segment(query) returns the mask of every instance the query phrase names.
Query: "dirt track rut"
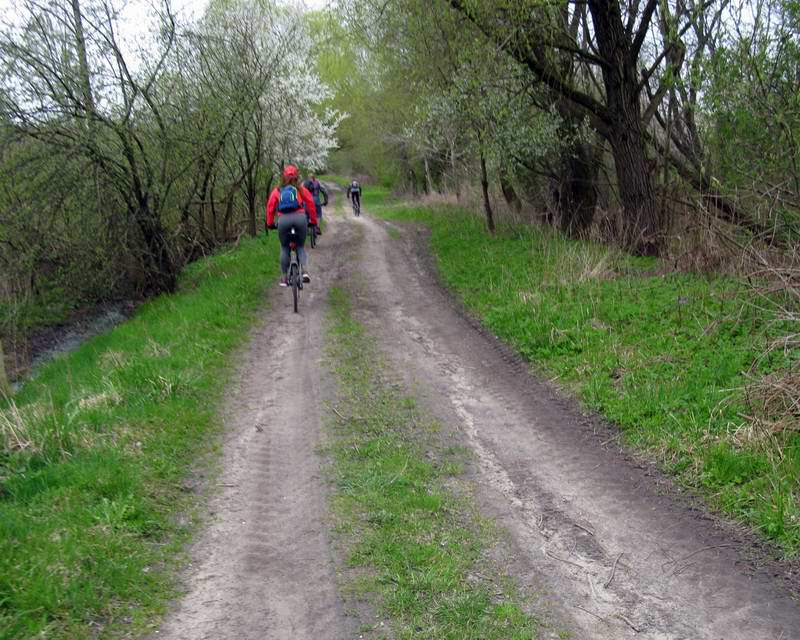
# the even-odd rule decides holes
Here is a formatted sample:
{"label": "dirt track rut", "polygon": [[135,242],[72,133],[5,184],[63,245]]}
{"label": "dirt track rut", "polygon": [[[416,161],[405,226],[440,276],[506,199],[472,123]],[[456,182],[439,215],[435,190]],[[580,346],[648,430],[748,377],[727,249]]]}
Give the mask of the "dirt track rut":
{"label": "dirt track rut", "polygon": [[390,236],[384,223],[348,216],[337,218],[313,255],[315,281],[302,298],[302,317],[292,317],[286,296],[274,290],[272,307],[253,336],[226,414],[228,425],[219,493],[212,499],[210,524],[192,551],[193,566],[186,576],[187,594],[177,605],[156,637],[175,639],[357,639],[356,621],[344,614],[328,532],[326,492],[316,448],[324,439],[323,401],[331,387],[321,364],[324,299],[336,279],[363,281],[355,305],[393,368],[428,410],[475,453],[469,479],[481,511],[496,519],[509,534],[498,544],[498,560],[534,598],[533,608],[553,620],[551,636],[566,628],[578,639],[605,640],[634,637],[652,640],[787,640],[800,637],[800,608],[767,568],[755,567],[732,532],[660,490],[658,476],[613,447],[600,446],[608,434],[597,421],[585,417],[528,373],[527,367],[461,313],[437,285],[421,250],[425,240],[416,230],[404,228]]}
{"label": "dirt track rut", "polygon": [[366,291],[359,302],[364,317],[395,367],[432,413],[458,433],[475,454],[473,481],[482,511],[495,517],[511,535],[505,559],[508,569],[541,596],[538,605],[580,638],[613,639],[633,636],[650,639],[775,640],[800,637],[800,608],[774,580],[768,568],[757,569],[743,553],[748,548],[699,512],[663,494],[651,471],[627,458],[619,449],[600,446],[609,432],[585,417],[528,373],[527,366],[464,317],[437,285],[422,249],[426,243],[418,231],[399,228],[401,238],[387,233],[386,226],[366,217],[357,221],[365,230]]}
{"label": "dirt track rut", "polygon": [[288,289],[272,289],[270,309],[253,333],[236,377],[238,382],[225,409],[226,432],[221,474],[209,510],[209,524],[191,551],[193,562],[184,579],[187,592],[152,639],[189,640],[233,640],[314,639],[349,640],[357,637],[355,620],[345,615],[339,595],[335,564],[329,540],[324,471],[317,449],[324,440],[325,382],[323,375],[325,302],[330,285],[336,278],[344,261],[339,249],[349,241],[334,228],[313,252],[311,273],[316,280],[302,292],[300,315],[292,313]]}

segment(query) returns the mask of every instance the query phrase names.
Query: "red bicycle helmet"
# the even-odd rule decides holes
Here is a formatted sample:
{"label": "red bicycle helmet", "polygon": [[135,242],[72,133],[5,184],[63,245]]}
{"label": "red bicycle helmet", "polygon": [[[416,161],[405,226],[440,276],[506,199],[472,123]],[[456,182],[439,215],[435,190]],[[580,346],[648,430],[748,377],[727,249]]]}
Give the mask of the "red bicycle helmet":
{"label": "red bicycle helmet", "polygon": [[293,179],[299,177],[299,173],[298,168],[294,165],[290,165],[285,166],[283,173],[283,177],[286,179]]}

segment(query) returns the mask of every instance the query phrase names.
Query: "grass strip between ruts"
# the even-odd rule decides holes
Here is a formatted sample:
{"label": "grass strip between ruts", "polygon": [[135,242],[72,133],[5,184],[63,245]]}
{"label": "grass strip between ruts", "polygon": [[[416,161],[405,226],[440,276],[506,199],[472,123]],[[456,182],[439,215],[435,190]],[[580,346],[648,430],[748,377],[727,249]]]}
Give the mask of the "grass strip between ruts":
{"label": "grass strip between ruts", "polygon": [[84,639],[128,636],[147,629],[174,591],[173,565],[191,529],[190,511],[195,500],[187,476],[202,461],[198,474],[206,476],[219,427],[218,408],[229,376],[232,352],[242,344],[264,298],[265,288],[274,284],[277,273],[277,238],[244,239],[238,247],[189,265],[181,275],[179,293],[155,299],[141,306],[134,318],[42,368],[21,390],[11,405],[0,406],[0,638]]}
{"label": "grass strip between ruts", "polygon": [[789,556],[800,550],[800,435],[792,429],[777,433],[756,427],[749,417],[755,409],[747,402],[745,373],[761,377],[797,366],[798,352],[771,353],[770,357],[758,360],[766,345],[794,330],[774,318],[765,302],[754,301],[751,290],[731,277],[677,272],[664,269],[653,259],[636,258],[600,245],[571,240],[546,227],[531,225],[501,227],[496,235],[487,234],[481,216],[454,206],[419,206],[391,199],[386,191],[372,187],[364,195],[366,211],[389,219],[421,223],[430,228],[430,247],[443,281],[484,324],[548,375],[575,393],[587,406],[620,426],[624,441],[648,453],[685,482],[701,489],[711,502],[780,544]]}
{"label": "grass strip between ruts", "polygon": [[[404,396],[388,382],[374,347],[363,326],[354,320],[347,294],[336,288],[330,296],[329,361],[339,380],[339,395],[334,426],[336,437],[331,447],[335,485],[334,510],[338,520],[337,530],[345,539],[351,566],[367,569],[354,586],[356,593],[377,595],[382,615],[389,617],[394,639],[464,640],[525,639],[536,638],[537,622],[524,611],[510,581],[487,579],[493,570],[484,559],[491,525],[475,514],[467,498],[457,497],[445,486],[462,472],[461,452],[455,447],[442,447],[434,444],[436,426],[423,416],[411,398]],[[503,584],[502,594],[497,594],[497,581]],[[380,628],[372,630],[380,638]]]}

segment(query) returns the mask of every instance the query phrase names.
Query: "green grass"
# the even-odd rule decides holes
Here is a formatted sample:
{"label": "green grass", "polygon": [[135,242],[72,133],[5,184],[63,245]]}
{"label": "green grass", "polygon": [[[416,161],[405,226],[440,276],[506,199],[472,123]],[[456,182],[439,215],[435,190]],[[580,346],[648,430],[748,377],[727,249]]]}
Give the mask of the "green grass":
{"label": "green grass", "polygon": [[340,396],[336,410],[342,417],[335,425],[337,438],[332,448],[338,530],[348,543],[350,564],[363,570],[350,591],[371,599],[377,596],[383,614],[390,617],[394,639],[462,640],[535,639],[537,624],[525,611],[512,584],[495,574],[485,557],[492,526],[477,517],[465,498],[455,498],[445,485],[461,472],[460,449],[435,446],[435,426],[426,420],[411,398],[405,397],[384,380],[384,372],[363,327],[352,318],[349,297],[338,289],[331,294],[330,360],[340,382]]}
{"label": "green grass", "polygon": [[262,238],[243,241],[239,248],[190,265],[182,275],[179,294],[163,296],[143,305],[133,319],[41,369],[18,393],[14,404],[0,409],[0,638],[82,639],[116,637],[147,628],[173,591],[173,564],[190,531],[193,494],[184,483],[193,465],[207,475],[219,427],[216,411],[230,371],[230,354],[242,343],[265,291],[277,274],[277,242],[272,235],[268,243]]}
{"label": "green grass", "polygon": [[337,184],[342,188],[346,188],[349,183],[350,183],[351,179],[341,175],[335,174],[327,174],[318,176],[318,179],[323,182],[332,182]]}
{"label": "green grass", "polygon": [[[576,395],[589,407],[619,425],[625,442],[647,453],[688,483],[705,491],[710,501],[779,543],[790,556],[800,549],[800,509],[797,504],[800,474],[800,437],[790,429],[778,435],[757,430],[747,418],[753,410],[746,401],[744,375],[770,340],[789,330],[753,304],[749,290],[733,278],[679,273],[656,275],[656,261],[631,257],[601,246],[570,241],[543,227],[503,228],[494,237],[485,232],[481,218],[468,211],[452,208],[418,208],[387,200],[384,192],[377,192],[370,211],[394,220],[422,222],[431,229],[430,244],[443,280],[491,330]],[[756,376],[797,363],[798,353],[775,354],[759,364]]]}

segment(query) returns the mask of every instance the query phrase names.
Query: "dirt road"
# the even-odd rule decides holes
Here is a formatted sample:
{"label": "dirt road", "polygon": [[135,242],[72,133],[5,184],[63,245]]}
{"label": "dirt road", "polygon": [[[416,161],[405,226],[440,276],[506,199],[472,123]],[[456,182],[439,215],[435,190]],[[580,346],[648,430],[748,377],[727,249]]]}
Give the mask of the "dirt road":
{"label": "dirt road", "polygon": [[[606,429],[582,415],[528,373],[527,367],[464,317],[437,285],[422,255],[423,237],[412,228],[389,234],[385,223],[348,216],[336,218],[314,254],[315,281],[302,298],[302,318],[291,317],[287,298],[276,288],[270,311],[254,335],[226,416],[229,423],[220,491],[211,503],[212,521],[193,551],[193,567],[186,577],[187,592],[156,637],[180,639],[357,639],[357,621],[344,615],[329,538],[325,488],[315,447],[324,439],[322,404],[331,387],[320,363],[324,301],[329,286],[338,280],[364,280],[355,305],[392,366],[426,408],[475,453],[469,479],[480,507],[509,533],[500,543],[502,564],[535,599],[532,606],[581,639],[785,640],[800,637],[800,608],[768,568],[756,568],[734,533],[661,491],[657,476],[612,447],[601,445],[609,438]],[[295,327],[291,332],[275,330],[286,323]]]}
{"label": "dirt road", "polygon": [[769,568],[755,569],[746,556],[748,545],[739,543],[706,516],[663,494],[653,475],[614,448],[601,446],[609,431],[586,418],[529,374],[524,364],[459,313],[436,284],[421,250],[425,243],[420,231],[398,229],[402,237],[366,216],[358,222],[365,228],[365,273],[370,274],[367,292],[360,301],[364,316],[394,363],[434,415],[460,432],[475,455],[474,482],[482,510],[502,523],[513,541],[505,562],[517,578],[544,593],[540,602],[580,638],[613,639],[633,636],[653,639],[774,640],[800,637],[800,608],[777,583]]}
{"label": "dirt road", "polygon": [[270,309],[254,332],[235,378],[239,381],[225,409],[226,432],[221,475],[209,508],[209,525],[191,551],[192,564],[184,579],[187,594],[178,602],[161,629],[152,638],[179,640],[230,640],[315,639],[348,640],[359,637],[355,630],[357,621],[344,615],[329,537],[325,479],[317,449],[324,440],[323,417],[326,382],[322,376],[324,318],[327,292],[339,274],[356,230],[333,226],[313,252],[311,270],[314,281],[302,291],[300,316],[291,311],[289,290],[276,287],[270,293]]}

